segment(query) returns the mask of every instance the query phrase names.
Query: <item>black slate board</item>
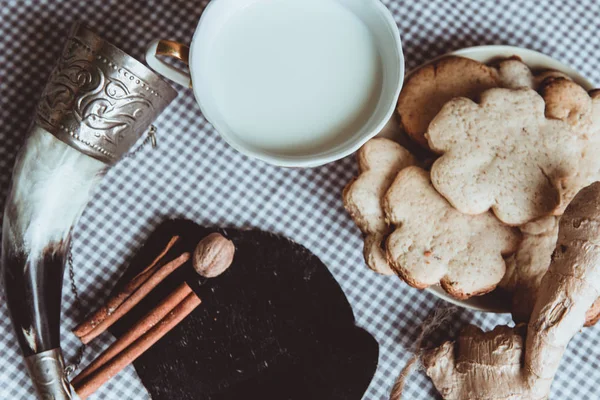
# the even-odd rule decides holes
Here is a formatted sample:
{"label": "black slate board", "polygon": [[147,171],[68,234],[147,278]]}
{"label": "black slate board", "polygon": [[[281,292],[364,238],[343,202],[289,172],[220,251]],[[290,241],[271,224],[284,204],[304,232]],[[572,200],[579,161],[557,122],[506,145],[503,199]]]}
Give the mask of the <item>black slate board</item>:
{"label": "black slate board", "polygon": [[378,343],[365,331],[356,327],[352,310],[343,292],[324,264],[305,248],[283,237],[260,231],[221,230],[201,227],[188,221],[178,220],[166,222],[152,235],[117,285],[122,285],[151,261],[176,233],[184,240],[174,252],[193,249],[198,241],[211,232],[221,232],[236,244],[236,255],[232,267],[220,277],[202,282],[194,272],[190,262],[166,280],[141,303],[110,330],[117,337],[185,279],[202,300],[202,304],[178,326],[136,361],[134,366],[154,400],[193,400],[259,399],[264,400],[361,399],[375,373],[378,357]]}

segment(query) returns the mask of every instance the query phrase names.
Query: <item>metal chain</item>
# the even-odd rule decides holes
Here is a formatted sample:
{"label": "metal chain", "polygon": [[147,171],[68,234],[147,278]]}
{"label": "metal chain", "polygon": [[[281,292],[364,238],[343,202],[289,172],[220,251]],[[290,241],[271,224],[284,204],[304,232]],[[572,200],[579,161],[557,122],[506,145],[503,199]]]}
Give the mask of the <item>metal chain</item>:
{"label": "metal chain", "polygon": [[[67,261],[69,271],[70,287],[75,299],[75,305],[78,311],[79,316],[82,320],[85,317],[86,313],[79,295],[79,291],[76,285],[75,274],[73,262],[72,245],[71,243],[68,250]],[[125,156],[128,158],[134,158],[148,143],[152,143],[152,148],[156,148],[157,146],[156,134],[157,130],[155,126],[151,125],[148,131],[146,139],[133,151]],[[78,350],[74,360],[72,363],[65,367],[64,371],[67,377],[73,374],[79,367],[83,359],[84,354],[87,346],[83,343]]]}
{"label": "metal chain", "polygon": [[[70,284],[71,290],[74,296],[75,300],[75,304],[80,318],[84,317],[86,313],[80,298],[78,289],[75,282],[75,273],[73,265],[72,245],[70,243],[67,257],[67,261],[69,269]],[[75,359],[73,363],[69,365],[65,368],[65,373],[68,378],[73,372],[74,372],[78,369],[83,359],[84,354],[86,349],[86,345],[82,344],[78,350]]]}
{"label": "metal chain", "polygon": [[156,136],[157,128],[153,125],[151,125],[148,131],[147,136],[141,144],[134,150],[126,155],[127,158],[134,158],[148,143],[152,143],[152,148],[156,148],[157,146],[157,141]]}

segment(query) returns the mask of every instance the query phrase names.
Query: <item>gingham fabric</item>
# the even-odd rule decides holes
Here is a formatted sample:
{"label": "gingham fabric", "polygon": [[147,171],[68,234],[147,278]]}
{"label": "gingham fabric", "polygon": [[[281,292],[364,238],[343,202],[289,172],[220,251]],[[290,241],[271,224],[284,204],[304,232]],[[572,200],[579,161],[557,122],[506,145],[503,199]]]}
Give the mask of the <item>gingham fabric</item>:
{"label": "gingham fabric", "polygon": [[[99,307],[128,261],[158,223],[168,217],[185,217],[206,225],[258,228],[283,234],[308,247],[327,264],[345,292],[354,309],[358,324],[368,330],[380,343],[379,367],[364,399],[386,399],[396,376],[410,357],[423,320],[440,304],[433,295],[410,288],[398,279],[378,276],[363,266],[360,234],[342,207],[341,189],[357,171],[352,157],[317,169],[292,170],[273,167],[243,156],[229,147],[203,118],[190,90],[179,88],[180,96],[157,121],[159,149],[142,151],[134,158],[124,160],[108,173],[74,231],[75,278],[87,310]],[[159,37],[189,42],[207,0],[136,1],[132,0],[48,1],[0,1],[0,207],[4,203],[14,158],[30,122],[36,102],[73,21],[82,20],[107,39],[140,60],[148,42]],[[384,0],[400,27],[408,69],[444,53],[473,45],[508,44],[539,50],[574,67],[597,84],[600,80],[598,65],[600,6],[597,1],[483,1],[414,1]],[[571,342],[553,385],[551,399],[600,399],[600,326],[584,330]],[[4,295],[0,301],[0,399],[28,399],[35,398],[10,325]],[[92,399],[145,399],[149,397],[131,366],[101,388]],[[80,319],[69,284],[65,278],[63,302],[62,344],[68,362],[72,362],[79,344],[69,331]],[[461,310],[444,329],[451,333],[470,321],[485,329],[510,322],[508,317]],[[408,379],[404,399],[430,399],[439,397],[423,371],[415,371]],[[113,340],[107,333],[89,347],[83,362],[84,366]]]}

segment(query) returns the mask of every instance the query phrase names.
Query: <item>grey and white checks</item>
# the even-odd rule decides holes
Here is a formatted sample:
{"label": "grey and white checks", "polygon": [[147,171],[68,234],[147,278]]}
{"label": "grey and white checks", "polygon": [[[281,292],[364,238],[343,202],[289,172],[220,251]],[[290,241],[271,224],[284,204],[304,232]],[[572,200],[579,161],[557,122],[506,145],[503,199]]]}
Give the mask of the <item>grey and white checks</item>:
{"label": "grey and white checks", "polygon": [[[365,399],[386,399],[395,378],[409,357],[421,323],[436,305],[436,297],[410,288],[398,279],[378,276],[368,270],[362,262],[360,233],[343,210],[340,194],[344,185],[356,172],[354,160],[350,158],[313,170],[289,170],[272,167],[242,156],[226,145],[201,115],[190,91],[182,89],[179,98],[156,123],[160,147],[141,151],[136,157],[124,160],[108,174],[75,230],[74,251],[75,274],[86,308],[98,307],[133,253],[161,220],[170,217],[186,217],[205,225],[254,227],[281,233],[308,247],[328,265],[350,300],[359,323],[380,342],[380,363]],[[192,0],[151,1],[115,0],[66,1],[48,0],[26,1],[0,0],[0,207],[7,193],[14,158],[33,115],[34,106],[73,21],[82,20],[107,39],[140,60],[147,42],[158,37],[189,41],[206,1]],[[600,82],[598,63],[600,4],[593,0],[536,2],[524,0],[420,1],[383,0],[394,14],[403,38],[408,70],[440,54],[465,47],[484,44],[509,44],[538,50],[569,64],[596,83]],[[596,385],[600,380],[600,326],[583,330],[570,345],[553,386],[552,399],[600,399]],[[10,324],[4,298],[0,297],[0,399],[29,399],[34,397]],[[131,366],[96,393],[95,399],[142,399],[149,398]],[[68,363],[75,355],[78,343],[69,331],[82,316],[77,313],[67,279],[64,287],[62,340]],[[468,321],[486,329],[509,322],[509,317],[461,311],[448,329],[455,331]],[[413,400],[438,398],[429,380],[421,371],[410,376],[404,398]],[[108,334],[99,338],[86,353],[85,364],[113,340]]]}

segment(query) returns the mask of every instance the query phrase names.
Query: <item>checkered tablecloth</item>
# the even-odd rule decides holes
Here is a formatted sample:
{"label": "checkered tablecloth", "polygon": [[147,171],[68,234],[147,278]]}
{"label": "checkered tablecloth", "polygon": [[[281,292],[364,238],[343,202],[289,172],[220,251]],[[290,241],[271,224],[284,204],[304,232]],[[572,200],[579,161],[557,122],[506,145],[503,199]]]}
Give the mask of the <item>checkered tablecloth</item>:
{"label": "checkered tablecloth", "polygon": [[[422,322],[438,304],[435,296],[415,290],[395,278],[378,277],[363,265],[360,234],[342,207],[341,189],[357,171],[352,157],[320,168],[303,170],[280,169],[242,156],[229,147],[203,118],[190,90],[180,89],[180,96],[157,122],[159,147],[142,151],[137,157],[125,160],[109,172],[74,231],[75,277],[87,309],[98,307],[134,252],[158,223],[168,217],[185,217],[205,225],[254,227],[281,233],[308,247],[328,265],[352,304],[358,322],[380,342],[379,368],[364,399],[386,399],[393,381],[410,356]],[[0,1],[0,204],[3,208],[15,155],[22,142],[38,97],[73,21],[80,20],[133,56],[141,60],[146,43],[155,38],[170,38],[188,43],[207,1],[191,0],[144,1],[123,0],[47,1]],[[408,69],[438,55],[464,47],[486,44],[507,44],[536,49],[567,63],[595,82],[600,84],[600,71],[598,67],[600,4],[596,1],[530,1],[438,0],[434,1],[384,0],[395,16],[401,31]],[[553,386],[551,399],[600,399],[600,326],[584,330],[571,342]],[[35,398],[9,322],[3,294],[0,298],[0,400]],[[131,366],[99,390],[93,399],[144,399],[149,397]],[[68,363],[73,360],[78,343],[69,331],[80,318],[66,278],[63,302],[63,345]],[[453,332],[469,321],[486,329],[509,322],[509,317],[460,311],[446,329]],[[405,399],[439,398],[427,377],[419,370],[408,378]],[[84,365],[113,340],[107,333],[87,350]]]}

